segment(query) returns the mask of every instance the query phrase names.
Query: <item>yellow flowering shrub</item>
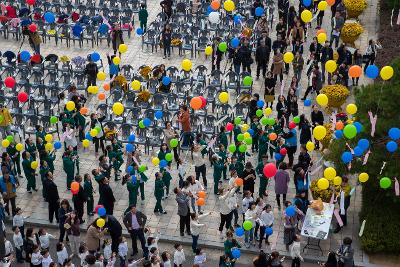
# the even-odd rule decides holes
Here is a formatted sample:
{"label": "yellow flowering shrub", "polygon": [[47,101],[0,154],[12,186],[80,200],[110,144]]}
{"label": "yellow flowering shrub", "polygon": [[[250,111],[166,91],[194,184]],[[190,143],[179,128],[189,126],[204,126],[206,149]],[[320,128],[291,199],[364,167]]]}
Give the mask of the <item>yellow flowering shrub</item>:
{"label": "yellow flowering shrub", "polygon": [[142,77],[147,80],[149,79],[151,71],[152,70],[150,66],[146,66],[142,68],[141,68],[139,72]]}
{"label": "yellow flowering shrub", "polygon": [[350,93],[346,86],[340,85],[341,84],[336,84],[334,85],[328,85],[324,86],[320,92],[320,93],[325,94],[328,98],[328,107],[331,108],[336,108],[338,109],[343,105],[350,94]]}
{"label": "yellow flowering shrub", "polygon": [[173,38],[171,41],[171,46],[180,46],[182,44],[182,40],[179,38]]}
{"label": "yellow flowering shrub", "polygon": [[327,189],[323,190],[318,188],[317,181],[318,183],[318,179],[314,180],[311,183],[310,189],[314,200],[319,198],[324,202],[329,203],[331,199],[332,195],[332,185],[335,189],[336,194],[338,194],[340,190],[340,186],[336,186],[333,184],[333,180],[329,180],[330,187]]}
{"label": "yellow flowering shrub", "polygon": [[351,18],[356,18],[367,8],[367,4],[366,0],[344,0],[344,4],[347,12],[347,16]]}
{"label": "yellow flowering shrub", "polygon": [[343,27],[342,28],[340,36],[343,42],[348,43],[354,43],[358,38],[364,31],[364,29],[360,23],[356,22],[345,22]]}

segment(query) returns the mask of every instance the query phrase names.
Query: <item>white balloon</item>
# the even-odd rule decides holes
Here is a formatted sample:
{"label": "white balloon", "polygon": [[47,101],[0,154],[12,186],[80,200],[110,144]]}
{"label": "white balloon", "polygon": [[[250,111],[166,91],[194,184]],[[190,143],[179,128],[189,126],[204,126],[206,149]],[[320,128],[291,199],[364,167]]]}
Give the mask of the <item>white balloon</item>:
{"label": "white balloon", "polygon": [[209,21],[212,23],[218,24],[220,21],[220,13],[218,12],[211,12],[209,15]]}

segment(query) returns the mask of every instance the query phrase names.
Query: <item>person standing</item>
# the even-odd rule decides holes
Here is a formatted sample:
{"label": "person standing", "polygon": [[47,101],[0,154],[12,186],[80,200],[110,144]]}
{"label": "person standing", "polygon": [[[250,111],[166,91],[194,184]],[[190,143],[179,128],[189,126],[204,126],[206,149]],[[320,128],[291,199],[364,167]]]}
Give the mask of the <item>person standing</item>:
{"label": "person standing", "polygon": [[141,4],[141,7],[138,13],[138,15],[140,23],[140,27],[143,31],[144,34],[147,30],[147,26],[148,12],[145,4]]}
{"label": "person standing", "polygon": [[200,215],[198,215],[195,213],[191,213],[190,216],[190,224],[192,239],[192,250],[194,254],[196,252],[199,237],[200,231],[203,226],[205,226],[205,224],[200,223],[199,220],[208,216],[211,215],[211,212],[208,212],[208,213]]}
{"label": "person standing", "polygon": [[301,145],[305,145],[310,141],[312,141],[311,125],[310,124],[308,120],[309,119],[306,119],[304,114],[303,114],[301,115],[300,116],[300,121],[298,125],[300,133],[300,136],[299,141]]}
{"label": "person standing", "polygon": [[[313,105],[312,107],[311,118],[312,126],[313,130],[316,126],[320,125],[324,125],[324,117],[322,111],[320,110],[319,109],[317,105]],[[319,149],[319,141],[317,140],[315,140],[315,147],[318,151]]]}
{"label": "person standing", "polygon": [[110,186],[109,187],[109,182],[108,178],[105,177],[104,176],[100,182],[99,188],[99,192],[100,196],[98,204],[99,204],[103,205],[106,210],[106,214],[111,215],[113,214],[114,207],[114,203],[116,200],[113,194],[113,192]]}
{"label": "person standing", "polygon": [[[89,226],[86,235],[85,240],[85,244],[90,254],[94,255],[98,250],[99,252],[100,243],[101,239],[103,239],[105,233],[106,232],[102,230],[104,229],[97,226],[97,221],[102,218],[98,218],[92,222]],[[103,266],[103,262],[102,264],[99,266]],[[93,266],[97,266],[95,265],[93,264]]]}
{"label": "person standing", "polygon": [[226,235],[226,239],[224,242],[224,254],[229,258],[231,263],[231,267],[233,267],[236,260],[233,256],[232,254],[232,250],[235,248],[241,248],[241,246],[237,240],[233,238],[233,234],[231,231],[227,231]]}
{"label": "person standing", "polygon": [[243,72],[247,72],[251,74],[251,65],[253,62],[253,60],[251,56],[252,52],[249,46],[249,41],[247,38],[243,38],[242,43],[242,44],[240,47],[238,52],[241,59],[242,66],[242,70]]}
{"label": "person standing", "polygon": [[141,212],[137,210],[136,205],[131,205],[130,208],[130,212],[127,212],[123,219],[123,223],[127,229],[131,237],[132,241],[132,249],[133,251],[131,256],[135,256],[138,252],[137,243],[137,238],[140,241],[143,252],[143,256],[147,258],[148,252],[148,250],[146,246],[146,241],[144,235],[144,229],[146,224],[147,218],[147,216]]}
{"label": "person standing", "polygon": [[219,49],[219,44],[221,41],[222,40],[218,37],[215,37],[213,42],[212,49],[213,53],[212,51],[212,71],[216,70],[220,70],[220,64],[222,60],[223,52],[222,53]]}
{"label": "person standing", "polygon": [[174,187],[174,193],[176,194],[176,198],[175,198],[178,205],[178,214],[180,218],[179,222],[180,226],[180,235],[184,237],[185,226],[186,228],[186,232],[189,236],[191,234],[190,227],[190,207],[189,196],[180,189],[176,187],[175,189]]}
{"label": "person standing", "polygon": [[[9,174],[10,173],[5,172],[0,178],[0,190],[2,194],[5,206],[5,211],[10,215],[14,216],[16,213],[16,205],[15,201],[17,196],[16,193],[16,182],[14,176]],[[11,212],[10,214],[9,203],[11,203]]]}
{"label": "person standing", "polygon": [[286,172],[287,166],[288,165],[284,162],[279,163],[279,168],[277,172],[274,177],[275,183],[275,189],[276,199],[278,206],[279,211],[281,208],[280,195],[283,195],[283,203],[285,203],[289,185],[290,177],[287,171]]}
{"label": "person standing", "polygon": [[[333,50],[331,46],[330,45],[329,41],[326,41],[324,45],[321,49],[321,59],[320,57],[321,65],[321,70],[322,82],[325,82],[325,65],[328,60],[333,60]],[[328,73],[328,84],[330,84],[331,80],[331,73]]]}
{"label": "person standing", "polygon": [[172,31],[171,27],[169,23],[167,23],[164,27],[164,28],[161,34],[161,41],[163,45],[164,53],[164,57],[162,58],[166,59],[168,55],[168,58],[172,57],[171,56],[171,47],[172,35]]}
{"label": "person standing", "polygon": [[382,47],[379,41],[375,42],[374,40],[370,39],[369,42],[365,55],[367,56],[367,62],[365,63],[364,70],[365,71],[369,65],[373,65],[375,61],[377,52],[378,49],[382,49]]}
{"label": "person standing", "polygon": [[170,17],[171,17],[172,13],[172,4],[173,4],[172,0],[164,0],[160,2],[160,7],[161,5],[163,12],[167,15],[168,21]]}
{"label": "person standing", "polygon": [[74,178],[75,168],[75,164],[71,151],[67,150],[68,151],[65,151],[62,157],[63,161],[63,170],[65,171],[67,178],[66,176],[67,189],[70,190],[71,184],[73,182]]}
{"label": "person standing", "polygon": [[189,111],[187,106],[185,105],[181,105],[180,108],[178,118],[178,123],[180,124],[181,134],[182,146],[186,147],[191,146],[192,142],[193,142],[191,134],[190,117]]}
{"label": "person standing", "polygon": [[277,80],[278,74],[280,79],[281,84],[283,80],[283,66],[284,68],[283,56],[280,49],[276,49],[273,58],[272,66],[272,70],[274,77],[275,81],[277,81]]}
{"label": "person standing", "polygon": [[2,137],[4,140],[7,136],[12,134],[10,127],[10,126],[12,123],[12,118],[8,108],[4,107],[4,106],[1,102],[0,107],[0,132],[2,136]]}
{"label": "person standing", "polygon": [[48,203],[49,222],[52,223],[53,221],[53,215],[56,219],[57,223],[59,222],[58,212],[59,208],[59,203],[60,199],[57,186],[54,182],[53,180],[53,176],[52,172],[48,171],[45,175],[45,179],[46,179],[44,184],[46,189],[46,200]]}
{"label": "person standing", "polygon": [[167,213],[163,208],[161,204],[162,199],[164,195],[164,190],[165,186],[163,181],[162,178],[162,174],[159,172],[158,171],[155,175],[155,180],[154,195],[156,199],[156,204],[154,210],[155,213],[167,214]]}
{"label": "person standing", "polygon": [[257,74],[257,80],[259,79],[260,71],[262,68],[262,73],[264,78],[265,78],[269,57],[270,49],[268,52],[268,48],[265,43],[265,40],[261,40],[259,45],[256,50],[256,54],[255,58],[257,63],[257,71],[256,76]]}
{"label": "person standing", "polygon": [[[123,33],[121,29],[119,24],[117,23],[115,23],[112,30],[111,34],[113,51],[115,56],[118,49],[119,51],[119,46],[120,44],[124,44],[123,35]],[[121,55],[121,53],[118,54]]]}
{"label": "person standing", "polygon": [[[16,143],[14,139],[7,148],[6,150],[12,161],[14,165],[14,169],[12,173],[9,174],[13,175],[17,181],[19,176],[20,178],[22,177],[21,172],[21,166],[20,153],[16,148]],[[16,176],[18,175],[18,177]]]}
{"label": "person standing", "polygon": [[198,143],[194,145],[192,155],[193,163],[195,166],[196,179],[198,182],[200,178],[200,174],[202,176],[203,184],[206,190],[207,190],[207,186],[206,169],[206,164],[203,155],[202,151],[207,148],[207,145],[202,145]]}
{"label": "person standing", "polygon": [[28,31],[28,40],[30,45],[34,51],[35,54],[39,54],[40,56],[40,45],[42,42],[42,40],[38,32],[37,31],[33,32],[29,30]]}
{"label": "person standing", "polygon": [[339,256],[338,265],[340,267],[350,267],[354,266],[354,250],[351,245],[352,243],[352,239],[348,237],[345,237],[342,244],[337,252],[338,258]]}
{"label": "person standing", "polygon": [[95,137],[93,137],[93,142],[95,145],[95,155],[97,156],[98,154],[99,144],[101,148],[104,155],[106,152],[104,144],[104,132],[102,123],[105,119],[106,118],[105,115],[96,113],[92,113],[90,117],[91,118],[90,127],[91,131],[93,129],[100,129]]}
{"label": "person standing", "polygon": [[25,151],[22,154],[23,161],[22,164],[25,176],[27,180],[27,192],[31,194],[32,193],[32,189],[35,191],[37,191],[36,186],[36,180],[35,173],[35,169],[32,168],[32,163],[33,161],[29,152]]}
{"label": "person standing", "polygon": [[301,255],[300,245],[301,247],[300,237],[299,235],[295,235],[293,241],[293,242],[289,247],[290,255],[292,259],[292,267],[300,267],[300,262],[302,261],[303,263],[304,259]]}
{"label": "person standing", "polygon": [[86,64],[85,69],[85,73],[87,76],[87,87],[92,86],[96,86],[96,82],[98,71],[98,67],[96,63],[92,60],[90,54],[88,57],[89,62]]}
{"label": "person standing", "polygon": [[84,183],[83,190],[85,194],[85,197],[87,201],[87,212],[88,216],[93,216],[94,214],[94,199],[93,194],[94,192],[92,183],[92,179],[90,175],[91,174],[86,173],[84,176]]}
{"label": "person standing", "polygon": [[79,175],[78,174],[75,178],[75,182],[79,183],[79,189],[77,194],[74,194],[72,199],[76,213],[77,216],[81,224],[85,222],[82,218],[84,214],[84,203],[87,201],[84,190],[81,184],[82,180],[82,177]]}
{"label": "person standing", "polygon": [[264,100],[266,103],[266,104],[268,108],[268,103],[270,103],[270,108],[272,108],[274,100],[275,95],[275,91],[276,79],[273,77],[272,72],[268,71],[266,75],[264,85],[265,83]]}
{"label": "person standing", "polygon": [[65,223],[69,225],[70,226],[67,230],[67,234],[71,237],[71,250],[74,256],[75,255],[79,255],[80,237],[80,226],[81,222],[78,217],[76,211],[72,211],[68,217]]}
{"label": "person standing", "polygon": [[304,64],[304,60],[301,53],[300,52],[296,52],[295,57],[293,61],[293,68],[294,74],[298,81],[302,80],[301,79],[301,75],[303,70]]}
{"label": "person standing", "polygon": [[256,169],[257,174],[260,180],[259,189],[259,197],[262,198],[267,197],[267,195],[268,195],[266,191],[268,184],[268,177],[265,176],[263,170],[264,166],[268,163],[268,154],[267,156],[266,154],[262,156],[262,161],[259,161],[257,166]]}
{"label": "person standing", "polygon": [[106,222],[104,227],[108,229],[107,230],[111,237],[112,241],[112,252],[118,253],[119,238],[122,236],[122,227],[118,220],[112,215],[109,215],[109,214],[102,217],[105,221]]}
{"label": "person standing", "polygon": [[230,204],[230,199],[235,193],[236,189],[237,188],[234,187],[225,189],[221,188],[220,190],[221,192],[221,196],[219,196],[220,204],[220,215],[221,219],[219,227],[219,232],[221,239],[223,236],[223,230],[224,224],[227,231],[231,226],[232,216],[232,212],[233,208]]}
{"label": "person standing", "polygon": [[[60,207],[58,211],[59,227],[60,234],[59,237],[59,242],[63,242],[65,234],[66,234],[65,223],[67,219],[72,211],[72,209],[70,205],[68,200],[64,199],[63,199],[60,204]],[[69,242],[68,232],[66,236],[66,241]]]}
{"label": "person standing", "polygon": [[256,178],[256,174],[254,169],[253,166],[249,160],[248,162],[246,162],[244,171],[243,172],[243,192],[247,190],[251,192],[251,195],[255,194],[254,193],[254,186]]}
{"label": "person standing", "polygon": [[334,233],[339,233],[343,226],[347,226],[347,210],[350,205],[351,196],[350,194],[351,188],[347,177],[342,177],[342,182],[340,186],[340,191],[338,201],[339,201],[340,213],[339,213],[343,223],[342,227],[338,224],[337,225],[335,231],[334,229]]}

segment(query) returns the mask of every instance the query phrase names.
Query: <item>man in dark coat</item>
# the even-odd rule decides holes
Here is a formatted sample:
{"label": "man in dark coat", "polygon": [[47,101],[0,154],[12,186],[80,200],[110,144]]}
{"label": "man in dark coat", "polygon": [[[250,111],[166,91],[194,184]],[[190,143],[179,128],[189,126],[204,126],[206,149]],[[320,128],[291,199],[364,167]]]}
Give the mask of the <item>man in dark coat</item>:
{"label": "man in dark coat", "polygon": [[253,60],[251,56],[252,52],[250,46],[249,47],[249,42],[247,38],[245,38],[243,39],[243,43],[240,47],[238,52],[241,60],[242,66],[242,71],[244,72],[246,71],[250,73],[251,75],[251,69],[250,67],[253,62]]}
{"label": "man in dark coat", "polygon": [[57,186],[54,182],[53,180],[53,176],[52,172],[48,171],[45,175],[46,178],[44,187],[45,186],[47,194],[46,197],[46,201],[48,202],[48,206],[49,220],[51,224],[53,221],[53,217],[54,215],[58,224],[59,220],[58,216],[59,202],[59,195]]}
{"label": "man in dark coat", "polygon": [[147,216],[141,212],[136,209],[136,205],[132,205],[130,208],[130,212],[127,212],[125,216],[124,217],[123,222],[125,226],[130,234],[132,241],[132,249],[133,251],[132,256],[136,255],[138,253],[137,244],[137,239],[139,239],[140,240],[143,252],[145,258],[147,258],[148,250],[146,246],[146,241],[144,235],[144,229],[146,224],[147,218]]}
{"label": "man in dark coat", "polygon": [[88,56],[89,63],[85,66],[85,73],[87,76],[87,87],[92,86],[96,86],[96,82],[98,70],[98,67],[96,63],[91,60],[91,56]]}
{"label": "man in dark coat", "polygon": [[255,58],[257,63],[257,79],[258,81],[259,77],[261,69],[262,69],[262,73],[263,77],[265,77],[268,63],[269,59],[269,52],[264,40],[261,40],[260,44],[257,48],[256,50],[256,54]]}
{"label": "man in dark coat", "polygon": [[79,189],[77,193],[73,195],[73,201],[76,212],[81,224],[85,222],[82,217],[83,217],[84,213],[84,203],[87,201],[85,193],[83,188],[81,184],[82,180],[82,177],[79,175],[78,174],[75,178],[75,182],[78,182],[79,184]]}
{"label": "man in dark coat", "polygon": [[222,60],[223,52],[222,53],[219,49],[219,44],[221,41],[222,40],[218,37],[217,36],[214,40],[212,47],[213,50],[212,55],[212,71],[216,70],[214,69],[220,70],[220,64]]}
{"label": "man in dark coat", "polygon": [[99,192],[100,196],[98,204],[99,204],[103,205],[106,210],[106,213],[109,215],[113,215],[114,203],[116,200],[113,194],[113,192],[110,186],[109,185],[109,180],[106,178],[104,176],[100,182],[99,188]]}
{"label": "man in dark coat", "polygon": [[105,227],[110,235],[112,240],[112,252],[118,253],[119,238],[122,236],[122,227],[121,225],[116,218],[112,215],[104,215],[106,216],[102,217],[106,222]]}

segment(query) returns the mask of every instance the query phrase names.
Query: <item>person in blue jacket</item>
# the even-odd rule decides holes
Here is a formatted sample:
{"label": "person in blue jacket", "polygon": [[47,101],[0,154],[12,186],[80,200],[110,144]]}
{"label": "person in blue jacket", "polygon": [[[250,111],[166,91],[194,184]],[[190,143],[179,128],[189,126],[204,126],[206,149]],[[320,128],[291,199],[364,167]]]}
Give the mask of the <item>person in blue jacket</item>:
{"label": "person in blue jacket", "polygon": [[289,159],[288,168],[292,168],[293,167],[294,155],[296,153],[297,147],[297,132],[295,128],[291,129],[290,129],[288,133],[284,134],[285,142],[285,144],[287,148],[287,154]]}
{"label": "person in blue jacket", "polygon": [[16,182],[14,176],[9,174],[10,173],[6,172],[1,176],[0,177],[0,189],[3,196],[3,198],[5,206],[5,210],[10,216],[9,206],[9,202],[11,202],[12,215],[13,217],[16,213],[16,205],[15,201],[16,197]]}

